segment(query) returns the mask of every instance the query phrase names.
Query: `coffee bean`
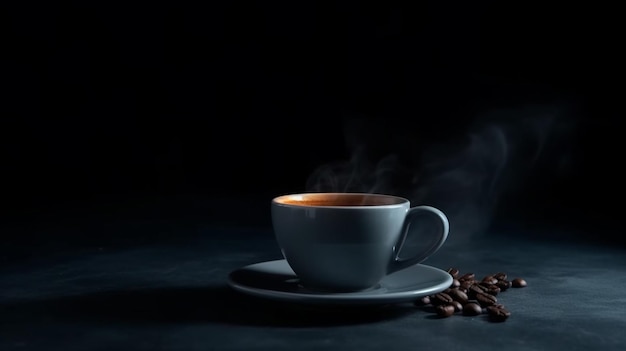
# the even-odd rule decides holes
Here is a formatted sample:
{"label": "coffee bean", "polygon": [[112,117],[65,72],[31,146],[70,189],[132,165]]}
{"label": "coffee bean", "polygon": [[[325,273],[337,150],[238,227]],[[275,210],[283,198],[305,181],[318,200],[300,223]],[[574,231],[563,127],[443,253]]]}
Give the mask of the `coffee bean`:
{"label": "coffee bean", "polygon": [[448,293],[448,294],[452,299],[461,303],[462,304],[463,304],[467,303],[468,299],[468,298],[467,294],[462,291],[458,289],[453,289],[453,290]]}
{"label": "coffee bean", "polygon": [[521,278],[516,278],[511,281],[512,285],[512,287],[518,288],[522,287],[526,287],[527,286],[527,282],[523,279]]}
{"label": "coffee bean", "polygon": [[454,301],[449,304],[454,307],[455,311],[458,312],[463,310],[463,306],[461,302],[457,301]]}
{"label": "coffee bean", "polygon": [[495,296],[485,293],[480,293],[476,295],[476,299],[479,303],[481,306],[485,307],[494,305],[497,303],[497,299]]}
{"label": "coffee bean", "polygon": [[451,305],[440,305],[436,307],[436,312],[438,316],[443,317],[448,317],[453,315],[455,311],[455,307]]}
{"label": "coffee bean", "polygon": [[460,273],[460,271],[458,269],[454,268],[450,268],[446,271],[455,279],[457,279]]}
{"label": "coffee bean", "polygon": [[489,283],[481,281],[482,282],[477,283],[485,292],[493,286],[495,285],[490,283]]}
{"label": "coffee bean", "polygon": [[416,306],[420,305],[425,306],[424,311],[436,313],[439,317],[448,317],[452,315],[456,312],[460,312],[464,315],[469,316],[475,316],[484,313],[488,314],[488,319],[493,322],[502,322],[509,318],[511,314],[498,300],[496,296],[512,287],[518,288],[527,286],[527,282],[521,278],[516,278],[512,280],[507,280],[507,274],[503,272],[499,272],[483,276],[481,280],[477,280],[475,274],[470,272],[461,275],[460,271],[456,268],[449,268],[447,271],[453,279],[452,282],[448,288],[438,293],[426,296],[414,302]]}
{"label": "coffee bean", "polygon": [[458,278],[460,281],[467,280],[474,280],[475,278],[475,274],[473,273],[467,273]]}
{"label": "coffee bean", "polygon": [[499,272],[495,274],[494,273],[494,278],[495,278],[500,281],[502,280],[506,280],[507,278],[507,274],[503,272]]}
{"label": "coffee bean", "polygon": [[502,290],[500,291],[504,291],[511,287],[512,285],[511,281],[505,280],[505,279],[497,282],[496,285],[497,286]]}
{"label": "coffee bean", "polygon": [[480,305],[478,303],[474,302],[467,302],[463,307],[463,315],[470,316],[474,316],[479,315],[482,313],[482,309]]}
{"label": "coffee bean", "polygon": [[446,293],[441,292],[443,293],[438,293],[431,297],[431,303],[435,305],[444,305],[448,304],[453,301],[452,297]]}
{"label": "coffee bean", "polygon": [[489,320],[493,322],[503,322],[510,317],[511,313],[506,309],[503,307],[497,308],[499,307],[497,307],[492,306],[487,308],[487,312],[489,317]]}
{"label": "coffee bean", "polygon": [[474,284],[469,287],[467,295],[471,298],[475,298],[477,294],[483,293],[487,292],[485,291],[487,290],[478,284]]}
{"label": "coffee bean", "polygon": [[483,280],[482,278],[481,282],[489,284],[495,284],[499,281],[493,276],[488,275],[488,276],[483,277]]}
{"label": "coffee bean", "polygon": [[467,290],[468,289],[474,284],[474,280],[460,280],[460,285],[459,287]]}
{"label": "coffee bean", "polygon": [[483,292],[496,296],[501,290],[498,286],[494,284],[490,284],[482,282],[477,284],[479,285],[479,287],[483,289]]}
{"label": "coffee bean", "polygon": [[496,296],[501,292],[501,290],[498,286],[494,285],[493,285],[489,287],[486,292],[491,295]]}

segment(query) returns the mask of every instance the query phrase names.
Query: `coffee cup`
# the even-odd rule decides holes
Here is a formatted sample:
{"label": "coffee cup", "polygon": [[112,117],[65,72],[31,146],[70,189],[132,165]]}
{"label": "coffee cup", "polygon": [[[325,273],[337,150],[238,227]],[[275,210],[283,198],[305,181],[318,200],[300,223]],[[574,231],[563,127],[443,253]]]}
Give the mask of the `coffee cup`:
{"label": "coffee cup", "polygon": [[[355,193],[303,193],[278,196],[271,200],[272,225],[277,242],[285,259],[297,276],[303,287],[313,290],[339,292],[360,291],[375,287],[387,275],[424,261],[439,249],[447,239],[450,225],[445,214],[437,208],[425,205],[412,207],[409,200],[402,197],[383,194]],[[437,230],[429,232],[429,238],[416,238],[428,244],[409,257],[401,258],[399,254],[408,235],[417,235],[415,228],[425,221],[431,221],[437,224]]]}

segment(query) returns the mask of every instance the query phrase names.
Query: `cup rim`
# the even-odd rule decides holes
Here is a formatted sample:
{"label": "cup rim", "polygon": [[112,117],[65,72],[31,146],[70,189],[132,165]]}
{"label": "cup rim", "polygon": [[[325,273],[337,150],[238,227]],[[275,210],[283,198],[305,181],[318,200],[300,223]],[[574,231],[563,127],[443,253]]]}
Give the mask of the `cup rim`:
{"label": "cup rim", "polygon": [[[300,193],[290,193],[277,196],[272,199],[272,204],[279,206],[297,208],[311,208],[344,209],[369,209],[392,208],[400,207],[410,203],[409,199],[400,196],[380,193],[350,192],[302,192]],[[300,196],[361,196],[388,198],[397,201],[391,204],[377,204],[364,206],[362,205],[337,206],[327,205],[307,205],[301,204],[280,202],[281,199],[292,197],[297,197]]]}

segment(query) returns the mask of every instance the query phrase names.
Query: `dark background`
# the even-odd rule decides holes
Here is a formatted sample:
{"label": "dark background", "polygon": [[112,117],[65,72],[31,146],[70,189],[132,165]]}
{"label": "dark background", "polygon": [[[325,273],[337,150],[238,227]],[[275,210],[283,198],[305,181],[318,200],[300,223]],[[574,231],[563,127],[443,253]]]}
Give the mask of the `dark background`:
{"label": "dark background", "polygon": [[1,46],[1,199],[3,248],[47,249],[60,242],[98,245],[156,240],[161,236],[176,236],[176,228],[152,233],[127,231],[117,236],[101,228],[116,220],[159,222],[176,218],[181,226],[193,222],[268,227],[270,198],[283,193],[316,190],[380,191],[406,196],[416,203],[436,205],[449,214],[458,232],[497,229],[506,235],[507,228],[551,228],[538,236],[623,244],[621,222],[623,191],[623,66],[621,26],[617,8],[586,4],[534,2],[504,4],[495,1],[362,4],[357,2],[189,2],[44,1],[3,3],[0,13]]}

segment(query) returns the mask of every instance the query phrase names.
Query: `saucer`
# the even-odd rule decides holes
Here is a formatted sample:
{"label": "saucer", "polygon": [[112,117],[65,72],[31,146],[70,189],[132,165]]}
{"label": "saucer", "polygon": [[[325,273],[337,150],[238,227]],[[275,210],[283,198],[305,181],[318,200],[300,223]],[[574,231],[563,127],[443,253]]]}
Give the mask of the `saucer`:
{"label": "saucer", "polygon": [[276,300],[313,304],[380,304],[399,303],[413,301],[421,297],[437,293],[449,288],[453,280],[450,274],[440,269],[428,265],[418,264],[393,273],[383,278],[377,286],[364,291],[341,293],[331,293],[308,290],[301,285],[298,278],[285,259],[257,263],[243,267],[230,273],[228,283],[234,290],[254,296]]}

